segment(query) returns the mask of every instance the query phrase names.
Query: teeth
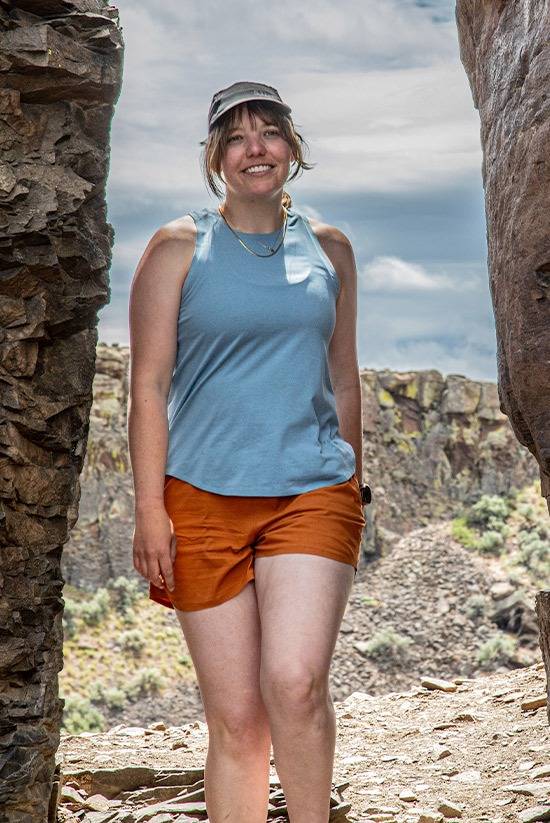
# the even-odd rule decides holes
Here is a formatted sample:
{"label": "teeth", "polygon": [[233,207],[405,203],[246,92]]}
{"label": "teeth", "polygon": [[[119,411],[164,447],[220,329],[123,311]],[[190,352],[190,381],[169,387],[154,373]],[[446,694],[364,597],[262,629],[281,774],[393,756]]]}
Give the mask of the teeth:
{"label": "teeth", "polygon": [[251,167],[246,170],[245,169],[245,173],[255,173],[263,171],[268,170],[272,167],[268,165],[260,165],[262,166],[257,166]]}

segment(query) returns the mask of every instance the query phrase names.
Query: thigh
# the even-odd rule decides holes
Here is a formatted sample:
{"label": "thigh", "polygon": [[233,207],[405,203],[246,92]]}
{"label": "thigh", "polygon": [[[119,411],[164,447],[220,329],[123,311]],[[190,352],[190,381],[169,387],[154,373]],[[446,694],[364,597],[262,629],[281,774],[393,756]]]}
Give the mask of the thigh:
{"label": "thigh", "polygon": [[286,553],[268,557],[257,557],[255,561],[255,585],[262,630],[261,645],[261,671],[262,691],[269,687],[269,683],[284,683],[299,692],[302,687],[308,688],[314,683],[326,684],[340,626],[354,580],[354,567],[350,564],[318,555]]}
{"label": "thigh", "polygon": [[259,685],[260,653],[260,623],[254,581],[250,581],[239,594],[219,605],[194,611],[176,611],[195,669],[204,707],[207,723],[211,725],[217,723],[234,730],[245,727],[248,722],[253,726],[263,707]]}

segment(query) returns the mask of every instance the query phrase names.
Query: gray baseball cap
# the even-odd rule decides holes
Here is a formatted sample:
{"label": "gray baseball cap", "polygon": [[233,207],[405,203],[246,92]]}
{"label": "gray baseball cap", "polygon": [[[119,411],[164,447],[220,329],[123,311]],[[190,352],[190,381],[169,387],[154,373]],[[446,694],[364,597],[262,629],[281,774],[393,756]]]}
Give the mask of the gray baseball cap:
{"label": "gray baseball cap", "polygon": [[291,112],[291,108],[283,102],[277,90],[273,87],[260,83],[244,81],[235,83],[230,86],[215,93],[212,99],[208,115],[208,131],[210,132],[214,123],[227,111],[237,105],[243,102],[255,100],[261,100],[275,103],[281,106],[287,114]]}

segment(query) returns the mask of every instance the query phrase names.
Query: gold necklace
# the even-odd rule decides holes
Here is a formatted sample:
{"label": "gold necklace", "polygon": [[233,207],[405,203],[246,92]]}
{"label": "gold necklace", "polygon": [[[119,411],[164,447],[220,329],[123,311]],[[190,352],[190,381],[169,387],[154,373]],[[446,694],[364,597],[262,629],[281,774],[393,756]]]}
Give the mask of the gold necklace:
{"label": "gold necklace", "polygon": [[230,230],[245,249],[252,254],[259,257],[269,257],[274,255],[281,246],[284,241],[286,233],[288,213],[285,206],[282,207],[284,212],[284,220],[282,228],[283,232],[281,239],[276,246],[268,245],[259,240],[258,241],[264,248],[268,249],[268,253],[266,254],[259,253],[250,248],[239,236],[235,230],[230,226],[221,209],[221,206],[218,206],[219,213]]}

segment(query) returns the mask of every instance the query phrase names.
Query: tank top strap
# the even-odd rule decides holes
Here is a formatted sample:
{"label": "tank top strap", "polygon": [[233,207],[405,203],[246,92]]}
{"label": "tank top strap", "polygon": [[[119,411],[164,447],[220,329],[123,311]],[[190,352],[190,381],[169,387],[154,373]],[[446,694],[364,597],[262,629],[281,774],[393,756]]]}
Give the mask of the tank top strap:
{"label": "tank top strap", "polygon": [[197,247],[203,244],[205,238],[210,232],[215,223],[218,221],[219,215],[217,209],[205,207],[201,209],[195,209],[189,210],[186,214],[190,215],[195,223],[197,232]]}

